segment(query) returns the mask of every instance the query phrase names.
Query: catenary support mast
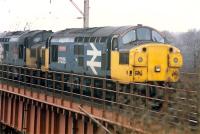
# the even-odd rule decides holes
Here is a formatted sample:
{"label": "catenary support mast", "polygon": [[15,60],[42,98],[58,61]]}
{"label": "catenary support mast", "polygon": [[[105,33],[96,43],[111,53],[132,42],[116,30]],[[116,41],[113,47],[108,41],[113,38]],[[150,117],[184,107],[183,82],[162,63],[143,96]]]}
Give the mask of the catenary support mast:
{"label": "catenary support mast", "polygon": [[84,17],[83,18],[84,22],[83,27],[85,28],[89,27],[89,0],[84,0]]}
{"label": "catenary support mast", "polygon": [[80,13],[83,17],[83,27],[85,28],[89,27],[89,0],[84,0],[84,11],[83,11],[75,4],[73,0],[70,0],[70,1],[74,6]]}

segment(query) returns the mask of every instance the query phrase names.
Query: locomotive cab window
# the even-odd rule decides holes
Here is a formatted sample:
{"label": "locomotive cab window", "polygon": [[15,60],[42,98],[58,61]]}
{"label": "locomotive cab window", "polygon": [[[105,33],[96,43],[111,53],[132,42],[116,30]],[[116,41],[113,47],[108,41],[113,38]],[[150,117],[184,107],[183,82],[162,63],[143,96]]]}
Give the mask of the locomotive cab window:
{"label": "locomotive cab window", "polygon": [[151,33],[150,29],[146,28],[138,28],[137,31],[137,39],[140,41],[150,41],[151,39]]}
{"label": "locomotive cab window", "polygon": [[119,56],[119,64],[129,64],[129,53],[120,53]]}
{"label": "locomotive cab window", "polygon": [[132,42],[136,40],[136,35],[135,30],[132,30],[130,31],[123,36],[122,40],[123,44],[126,44]]}
{"label": "locomotive cab window", "polygon": [[152,33],[152,39],[155,43],[156,42],[164,43],[164,38],[157,32],[153,30]]}
{"label": "locomotive cab window", "polygon": [[58,46],[56,45],[52,45],[51,47],[52,57],[51,55],[52,62],[57,62],[58,60]]}
{"label": "locomotive cab window", "polygon": [[33,40],[34,43],[37,43],[42,41],[42,38],[40,37],[35,37]]}

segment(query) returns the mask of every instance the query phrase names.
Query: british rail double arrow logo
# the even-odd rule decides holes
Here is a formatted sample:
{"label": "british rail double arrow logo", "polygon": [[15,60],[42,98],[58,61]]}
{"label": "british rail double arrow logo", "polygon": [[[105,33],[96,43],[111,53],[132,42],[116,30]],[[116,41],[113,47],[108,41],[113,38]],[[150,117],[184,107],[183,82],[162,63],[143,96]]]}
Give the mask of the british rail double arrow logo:
{"label": "british rail double arrow logo", "polygon": [[98,51],[94,44],[95,43],[90,43],[90,45],[92,49],[93,50],[87,50],[87,55],[93,56],[91,57],[93,58],[89,61],[87,61],[87,66],[89,66],[94,74],[97,75],[97,71],[96,71],[95,67],[101,67],[101,62],[98,62],[94,60],[98,57],[96,56],[101,56],[101,51]]}

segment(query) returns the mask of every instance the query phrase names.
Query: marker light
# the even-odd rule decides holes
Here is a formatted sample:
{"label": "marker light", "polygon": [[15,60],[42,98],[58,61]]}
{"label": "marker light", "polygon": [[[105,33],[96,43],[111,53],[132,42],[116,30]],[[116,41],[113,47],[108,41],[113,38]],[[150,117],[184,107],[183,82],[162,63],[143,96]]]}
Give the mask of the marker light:
{"label": "marker light", "polygon": [[143,60],[142,56],[141,58],[140,56],[138,59],[138,62],[142,62]]}
{"label": "marker light", "polygon": [[174,63],[178,63],[178,58],[174,57],[176,58],[173,59]]}

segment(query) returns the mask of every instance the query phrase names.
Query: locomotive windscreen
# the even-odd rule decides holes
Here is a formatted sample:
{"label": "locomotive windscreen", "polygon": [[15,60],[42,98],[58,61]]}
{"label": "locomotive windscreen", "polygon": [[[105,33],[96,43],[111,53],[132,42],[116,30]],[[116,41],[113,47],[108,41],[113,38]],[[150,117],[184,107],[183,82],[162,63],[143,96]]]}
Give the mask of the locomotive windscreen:
{"label": "locomotive windscreen", "polygon": [[146,41],[155,42],[164,43],[164,39],[160,33],[150,28],[146,27],[140,27],[142,28],[138,28],[134,30],[132,30],[126,33],[122,38],[122,40],[123,44],[127,44],[131,42],[140,41]]}

